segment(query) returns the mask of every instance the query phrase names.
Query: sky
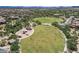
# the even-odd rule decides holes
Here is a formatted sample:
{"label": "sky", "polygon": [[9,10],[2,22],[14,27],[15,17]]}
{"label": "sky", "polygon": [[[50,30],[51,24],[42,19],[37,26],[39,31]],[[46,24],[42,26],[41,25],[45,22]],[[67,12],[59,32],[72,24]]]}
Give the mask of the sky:
{"label": "sky", "polygon": [[0,0],[0,6],[79,6],[79,0]]}

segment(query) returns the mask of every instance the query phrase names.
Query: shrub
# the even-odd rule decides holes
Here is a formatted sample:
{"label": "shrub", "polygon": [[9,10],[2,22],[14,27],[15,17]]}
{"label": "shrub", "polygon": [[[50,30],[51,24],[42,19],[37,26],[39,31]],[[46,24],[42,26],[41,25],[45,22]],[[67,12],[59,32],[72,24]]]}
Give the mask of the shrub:
{"label": "shrub", "polygon": [[35,22],[39,25],[41,25],[41,22],[37,20]]}

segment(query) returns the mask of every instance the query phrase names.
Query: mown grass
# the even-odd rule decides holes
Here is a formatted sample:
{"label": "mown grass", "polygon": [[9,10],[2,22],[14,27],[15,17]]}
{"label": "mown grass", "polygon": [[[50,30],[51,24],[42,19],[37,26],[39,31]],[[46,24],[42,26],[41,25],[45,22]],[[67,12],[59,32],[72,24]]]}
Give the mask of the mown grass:
{"label": "mown grass", "polygon": [[32,20],[37,21],[37,20],[40,21],[42,23],[48,23],[59,22],[63,22],[63,19],[54,17],[38,17],[40,18],[35,18]]}
{"label": "mown grass", "polygon": [[64,39],[62,34],[58,31],[59,29],[53,26],[48,26],[38,25],[40,26],[36,26],[34,30],[35,30],[34,34],[31,36],[27,38],[23,39],[22,38],[21,45],[21,49],[23,53],[27,53],[25,52],[30,53],[46,53],[59,52],[63,52],[64,46]]}

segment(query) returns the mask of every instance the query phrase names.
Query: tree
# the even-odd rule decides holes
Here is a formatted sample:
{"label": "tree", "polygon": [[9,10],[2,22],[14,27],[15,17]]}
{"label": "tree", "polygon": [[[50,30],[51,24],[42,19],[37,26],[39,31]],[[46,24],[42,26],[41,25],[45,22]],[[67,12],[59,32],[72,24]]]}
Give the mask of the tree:
{"label": "tree", "polygon": [[41,25],[41,22],[37,20],[35,22],[39,25]]}
{"label": "tree", "polygon": [[17,40],[15,40],[17,41],[13,43],[10,48],[11,52],[19,52],[19,48],[20,48],[18,44],[19,44]]}
{"label": "tree", "polygon": [[34,27],[37,25],[35,22],[31,25]]}
{"label": "tree", "polygon": [[69,39],[68,38],[67,45],[68,49],[72,51],[77,51],[77,45],[76,47],[77,43],[77,40],[76,42],[77,38],[77,37],[74,36],[72,37]]}
{"label": "tree", "polygon": [[58,24],[58,22],[53,22],[55,23],[50,24],[56,27],[60,26]]}
{"label": "tree", "polygon": [[11,39],[17,39],[17,36],[14,34],[13,34],[8,38]]}
{"label": "tree", "polygon": [[6,40],[4,39],[5,40],[1,40],[0,46],[3,46],[1,47],[5,46]]}

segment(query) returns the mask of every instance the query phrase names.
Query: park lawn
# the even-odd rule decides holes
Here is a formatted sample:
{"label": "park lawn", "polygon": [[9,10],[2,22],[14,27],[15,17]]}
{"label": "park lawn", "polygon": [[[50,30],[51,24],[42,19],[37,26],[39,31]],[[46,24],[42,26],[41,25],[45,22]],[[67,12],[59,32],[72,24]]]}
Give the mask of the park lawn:
{"label": "park lawn", "polygon": [[54,17],[38,17],[40,18],[35,18],[32,20],[37,21],[37,20],[40,21],[42,23],[48,23],[59,22],[63,22],[63,19]]}
{"label": "park lawn", "polygon": [[23,39],[22,38],[21,45],[21,51],[24,53],[46,53],[59,52],[63,52],[64,46],[64,40],[63,36],[59,31],[59,29],[53,26],[48,26],[38,25],[40,26],[36,26],[34,30],[35,30],[34,34],[31,36],[27,38]]}

